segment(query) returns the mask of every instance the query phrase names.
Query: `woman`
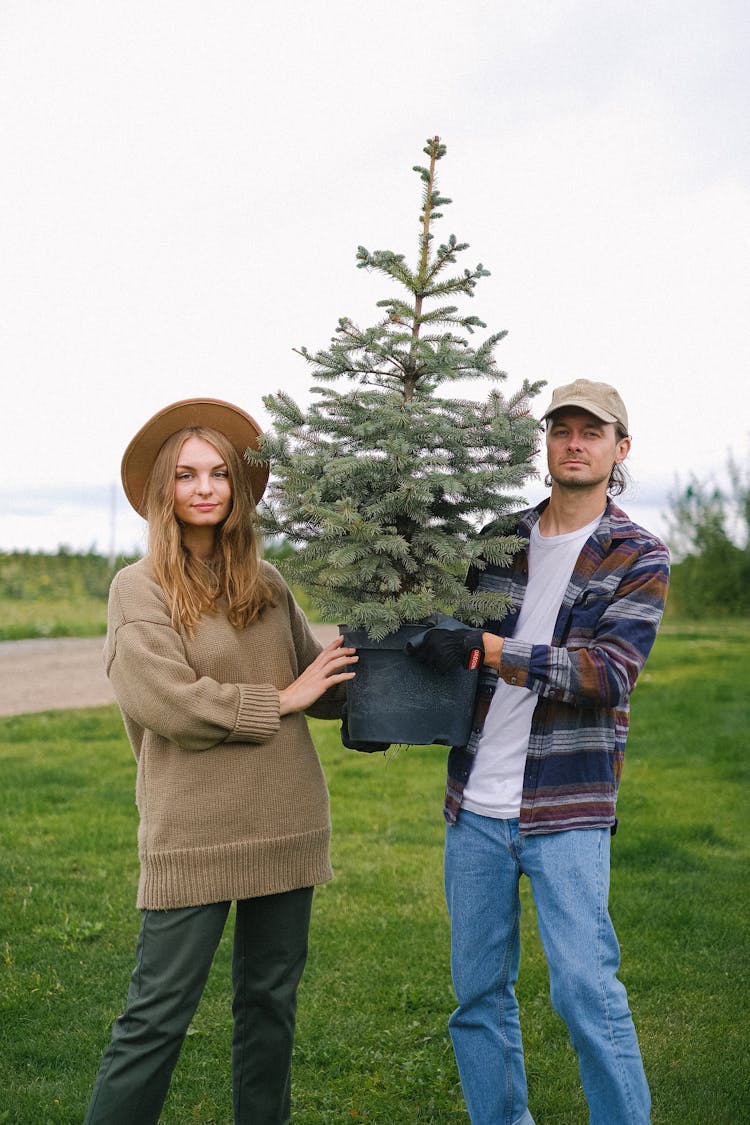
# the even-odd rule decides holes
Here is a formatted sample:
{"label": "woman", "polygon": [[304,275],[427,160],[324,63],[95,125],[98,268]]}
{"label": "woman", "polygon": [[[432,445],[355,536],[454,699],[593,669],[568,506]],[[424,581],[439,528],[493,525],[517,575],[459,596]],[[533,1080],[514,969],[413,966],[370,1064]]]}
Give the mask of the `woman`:
{"label": "woman", "polygon": [[269,470],[246,464],[243,450],[258,447],[259,430],[252,418],[236,406],[213,399],[191,399],[166,407],[146,423],[125,451],[121,474],[127,498],[149,523],[149,555],[118,573],[111,586],[105,661],[137,763],[141,928],[125,1013],[115,1022],[90,1101],[86,1125],[144,1125],[157,1121],[188,1026],[199,1000],[233,899],[237,903],[233,961],[233,1090],[235,1123],[278,1125],[289,1120],[290,1071],[297,986],[304,968],[313,886],[331,878],[328,850],[330,829],[326,783],[302,712],[338,719],[342,684],[353,676],[354,649],[343,649],[341,637],[322,650],[277,570],[260,560],[254,522],[255,504],[263,493]]}

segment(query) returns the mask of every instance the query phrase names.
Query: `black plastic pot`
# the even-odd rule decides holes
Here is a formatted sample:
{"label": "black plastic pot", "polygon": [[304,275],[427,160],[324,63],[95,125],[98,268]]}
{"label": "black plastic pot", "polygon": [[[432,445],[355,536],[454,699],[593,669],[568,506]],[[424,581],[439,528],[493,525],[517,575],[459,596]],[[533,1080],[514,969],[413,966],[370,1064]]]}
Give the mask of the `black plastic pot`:
{"label": "black plastic pot", "polygon": [[[434,672],[404,651],[407,642],[416,642],[429,626],[436,623],[434,619],[412,625],[406,625],[379,641],[372,640],[365,630],[350,629],[345,625],[338,626],[347,646],[355,647],[359,658],[355,678],[347,683],[347,715],[349,736],[353,741],[421,745],[466,745],[470,733],[479,671],[458,667],[445,674]],[[440,615],[440,627],[465,627],[458,622]]]}

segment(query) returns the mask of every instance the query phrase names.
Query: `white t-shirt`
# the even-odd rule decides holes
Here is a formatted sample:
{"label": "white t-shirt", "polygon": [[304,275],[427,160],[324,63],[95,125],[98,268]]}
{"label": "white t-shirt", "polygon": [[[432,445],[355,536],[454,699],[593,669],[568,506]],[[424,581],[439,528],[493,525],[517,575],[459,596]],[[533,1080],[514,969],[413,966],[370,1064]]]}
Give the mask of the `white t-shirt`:
{"label": "white t-shirt", "polygon": [[[478,814],[496,818],[518,818],[520,811],[524,771],[532,719],[538,695],[524,687],[510,685],[500,678],[488,712],[473,768],[464,791],[462,806]],[[528,550],[529,572],[527,589],[513,636],[529,643],[547,645],[551,643],[558,613],[580,551],[601,520],[601,515],[587,526],[567,534],[548,537],[541,536],[538,523],[532,528]]]}

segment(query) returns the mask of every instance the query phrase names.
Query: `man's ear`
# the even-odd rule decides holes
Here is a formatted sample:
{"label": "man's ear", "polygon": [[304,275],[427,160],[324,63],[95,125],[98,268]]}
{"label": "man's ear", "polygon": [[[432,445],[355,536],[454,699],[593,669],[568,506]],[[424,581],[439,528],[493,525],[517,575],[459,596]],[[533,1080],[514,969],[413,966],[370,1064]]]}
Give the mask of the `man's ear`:
{"label": "man's ear", "polygon": [[615,464],[619,464],[626,460],[631,448],[631,441],[630,437],[626,437],[617,442],[617,452],[618,454],[615,459]]}

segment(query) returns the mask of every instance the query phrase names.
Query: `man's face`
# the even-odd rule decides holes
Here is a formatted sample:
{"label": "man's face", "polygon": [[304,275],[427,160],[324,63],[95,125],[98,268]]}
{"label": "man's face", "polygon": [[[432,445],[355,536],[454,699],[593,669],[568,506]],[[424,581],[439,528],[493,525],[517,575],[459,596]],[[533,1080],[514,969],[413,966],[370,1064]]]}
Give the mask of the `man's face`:
{"label": "man's face", "polygon": [[605,422],[584,410],[577,408],[564,408],[548,419],[546,437],[548,468],[552,481],[563,487],[594,489],[603,485],[605,491],[614,465],[625,459],[630,447],[629,437],[618,441],[614,424]]}

